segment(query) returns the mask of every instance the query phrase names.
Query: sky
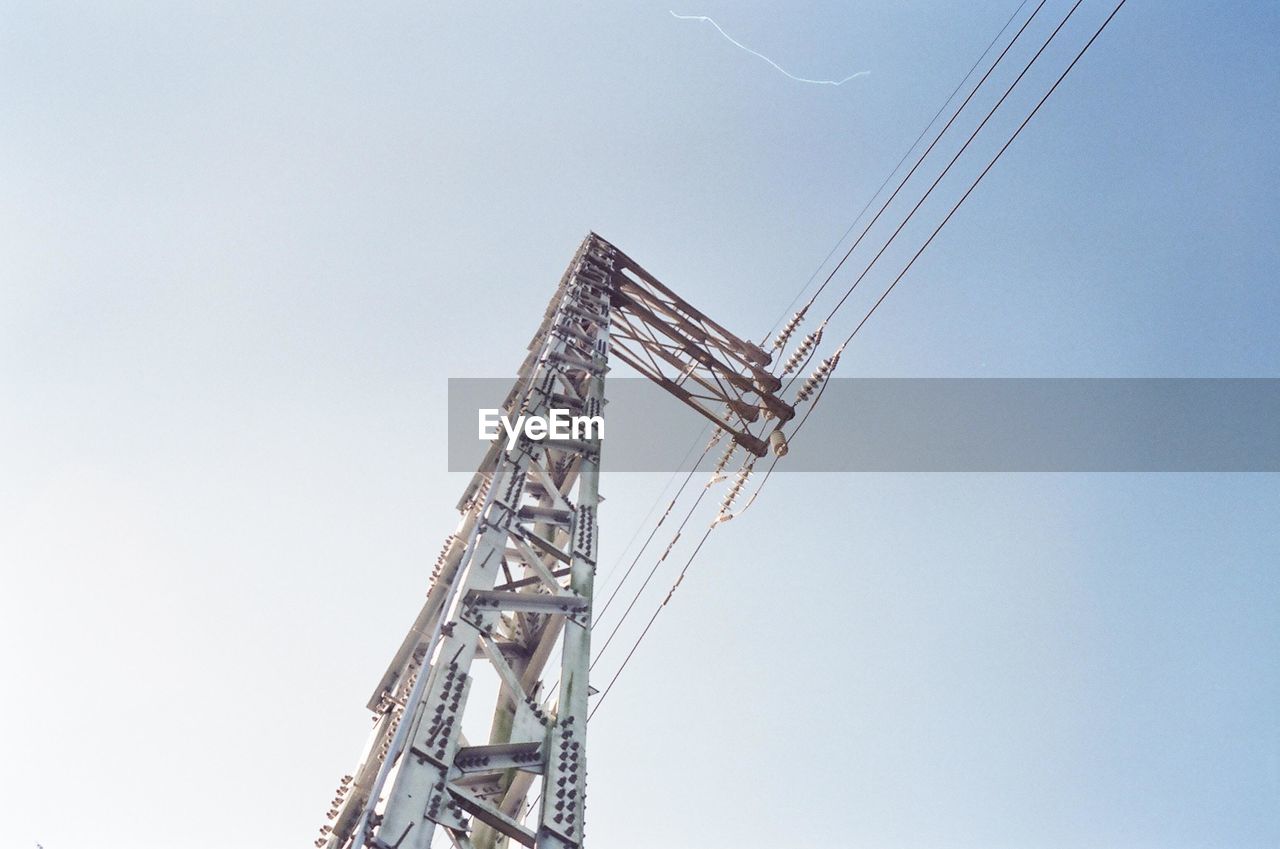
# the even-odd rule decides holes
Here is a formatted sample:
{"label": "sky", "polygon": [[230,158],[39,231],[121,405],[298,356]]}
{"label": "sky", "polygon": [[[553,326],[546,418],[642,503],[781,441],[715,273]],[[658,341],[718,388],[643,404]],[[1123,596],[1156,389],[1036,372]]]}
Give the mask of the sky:
{"label": "sky", "polygon": [[[353,766],[369,726],[364,703],[417,609],[466,476],[446,472],[443,407],[448,378],[511,376],[567,261],[593,229],[741,337],[762,338],[1018,3],[1004,2],[608,3],[5,3],[0,38],[0,617],[4,847],[58,849],[305,845],[314,838],[338,778]],[[1259,847],[1280,845],[1280,505],[1275,474],[778,474],[753,512],[717,530],[591,726],[591,845],[698,847]],[[1130,2],[843,355],[842,374],[881,377],[1277,377],[1280,67],[1274,62],[1280,15],[1275,5]],[[603,480],[601,583],[610,585],[669,476],[625,473]],[[801,78],[830,79],[871,71],[838,87],[802,84],[674,12],[713,17],[727,32]],[[1087,0],[1046,67],[1060,70],[1111,5]],[[846,331],[890,279],[881,275],[832,324]],[[678,559],[661,569],[638,609],[652,610],[674,579]],[[1028,76],[1037,97],[1053,75]]]}

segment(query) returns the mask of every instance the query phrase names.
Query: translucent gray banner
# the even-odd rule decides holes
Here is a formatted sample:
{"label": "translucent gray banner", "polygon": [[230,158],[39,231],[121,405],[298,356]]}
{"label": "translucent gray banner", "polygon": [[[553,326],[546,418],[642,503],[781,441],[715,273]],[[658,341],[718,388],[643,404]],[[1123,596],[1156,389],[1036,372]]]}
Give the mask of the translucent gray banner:
{"label": "translucent gray banner", "polygon": [[[801,404],[794,419],[784,425],[791,451],[777,465],[778,472],[1280,472],[1280,378],[1155,379],[895,379],[847,378],[830,380],[816,408]],[[661,472],[689,468],[706,443],[711,422],[644,378],[609,377],[601,464],[606,472]],[[478,437],[480,409],[499,407],[515,381],[501,379],[449,379],[448,471],[473,472],[489,445]],[[719,455],[718,448],[702,458],[699,467],[709,470]]]}

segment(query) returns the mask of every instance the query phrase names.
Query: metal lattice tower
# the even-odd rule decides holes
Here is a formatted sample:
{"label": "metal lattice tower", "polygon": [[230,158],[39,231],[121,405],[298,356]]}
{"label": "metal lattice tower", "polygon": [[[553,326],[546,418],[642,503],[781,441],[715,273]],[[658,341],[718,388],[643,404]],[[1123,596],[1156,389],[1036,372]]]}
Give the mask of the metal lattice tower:
{"label": "metal lattice tower", "polygon": [[[489,449],[458,504],[462,519],[440,553],[425,602],[367,705],[374,714],[374,730],[353,774],[343,778],[317,845],[321,849],[427,849],[438,825],[460,849],[490,849],[511,840],[536,849],[564,849],[583,846],[592,589],[597,560],[600,439],[535,441],[524,436],[511,450],[500,438]],[[756,456],[786,449],[780,428],[795,414],[778,396],[781,381],[769,372],[770,354],[738,338],[686,303],[609,243],[592,233],[584,240],[554,294],[502,410],[544,416],[552,407],[590,416],[603,415],[609,356],[614,355],[679,398]],[[484,658],[500,680],[495,704],[469,704],[473,664]],[[488,740],[464,740],[461,719],[467,709],[492,712]],[[558,675],[558,690],[546,693],[548,672]]]}

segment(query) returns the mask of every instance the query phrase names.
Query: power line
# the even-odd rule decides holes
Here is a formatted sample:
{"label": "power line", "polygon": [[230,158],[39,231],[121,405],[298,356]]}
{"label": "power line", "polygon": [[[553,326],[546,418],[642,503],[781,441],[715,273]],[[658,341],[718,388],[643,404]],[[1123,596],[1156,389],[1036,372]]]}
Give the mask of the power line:
{"label": "power line", "polygon": [[659,614],[669,601],[686,574],[690,565],[701,550],[715,526],[711,525],[705,532],[683,567],[677,580],[662,602],[656,609],[609,682],[601,693],[594,706],[588,714],[588,723],[599,708],[647,635]]}
{"label": "power line", "polygon": [[[592,628],[596,625],[599,619],[606,611],[631,574],[644,552],[652,541],[656,533],[670,514],[680,496],[694,475],[698,466],[710,450],[712,444],[708,444],[688,473],[663,513],[653,527],[645,541],[638,551],[610,596],[598,612],[593,615]],[[662,493],[666,491],[679,474],[678,469],[670,477],[649,509],[644,519],[638,524],[632,537],[623,551],[623,556],[634,544],[645,524],[661,501]],[[683,468],[696,447],[698,440],[694,440],[676,469]]]}
{"label": "power line", "polygon": [[[809,299],[809,305],[813,304],[829,284],[877,222],[936,146],[969,104],[974,96],[985,84],[995,70],[999,66],[1015,43],[1019,40],[1028,27],[1044,6],[1047,0],[1041,0],[999,55],[925,150],[917,159],[915,163],[899,183],[892,194],[885,201],[872,219],[867,224],[857,238],[820,286]],[[1008,21],[982,55],[987,54],[1008,26]],[[972,73],[972,68],[955,90],[957,92]],[[1010,19],[1010,23],[1023,7],[1021,5]],[[912,147],[917,146],[924,132]],[[948,99],[947,104],[954,96],[954,90],[952,94]],[[934,121],[930,121],[930,127],[936,120],[936,114]],[[938,115],[944,110],[940,109]],[[908,157],[904,156],[902,162]],[[975,69],[978,63],[974,64]],[[890,180],[886,179],[885,184]]]}
{"label": "power line", "polygon": [[934,114],[857,214],[851,223],[775,321],[764,337],[766,342],[782,324],[787,315],[818,276],[822,269],[854,230],[859,222],[919,144],[960,90],[1017,16],[1031,0],[1022,1],[942,103]]}
{"label": "power line", "polygon": [[[765,343],[779,325],[782,319],[817,276],[821,269],[837,251],[840,245],[855,228],[875,200],[882,192],[936,122],[978,67],[1030,0],[1023,0],[1018,6],[959,81],[932,117],[860,211],[843,235],[819,265],[788,306],[774,323],[764,338]],[[812,305],[879,218],[920,166],[977,92],[984,84],[1044,5],[1046,0],[1041,1],[976,85],[916,162],[872,220],[817,290],[810,298],[808,305]],[[626,582],[661,526],[669,515],[680,495],[696,471],[698,465],[710,450],[708,446],[685,478],[676,496],[651,531],[646,541],[629,565],[623,576],[600,611],[594,618],[593,626],[611,604]],[[628,613],[653,575],[652,570],[629,606]],[[814,352],[812,351],[799,365],[797,371],[801,371],[806,367]],[[621,625],[621,620],[606,642],[606,646]],[[627,548],[629,548],[643,525],[642,521]],[[697,502],[686,516],[685,522],[697,506]],[[665,555],[656,563],[654,569],[665,559]],[[690,454],[697,440],[690,445]],[[679,531],[671,543],[678,539]],[[661,499],[655,499],[655,506]],[[671,547],[669,543],[667,553]]]}
{"label": "power line", "polygon": [[924,203],[992,117],[1078,9],[1083,0],[1076,0],[1071,8],[1009,86],[1004,93],[969,136],[963,145],[929,187],[866,267],[828,314],[829,321],[843,305],[866,275],[909,222]]}
{"label": "power line", "polygon": [[[666,559],[678,541],[687,523],[710,488],[708,486],[703,488],[687,513],[661,556],[657,559],[620,618],[611,631],[602,646],[595,652],[596,656],[592,659],[588,670],[593,669],[622,626],[661,565]],[[690,477],[694,474],[691,470]]]}
{"label": "power line", "polygon": [[[985,116],[911,209],[826,316],[824,324],[832,319],[896,239],[982,130],[1075,13],[1084,0],[1077,0]],[[1045,0],[1040,3],[979,83],[917,162],[860,236],[858,242],[867,233],[905,185],[992,72],[1043,6]],[[784,393],[799,376],[798,370],[783,387]],[[816,352],[816,346],[801,366],[802,370]],[[849,257],[857,246],[856,241],[844,258]]]}
{"label": "power line", "polygon": [[[658,606],[599,697],[588,715],[588,721],[592,718],[636,652],[663,608],[665,608],[682,582],[690,566],[717,525],[713,523],[707,528],[662,602]],[[751,505],[773,472],[781,458],[774,456],[760,484],[747,503],[738,514],[742,514]],[[817,393],[812,404],[795,428],[793,435],[800,432],[809,417],[817,406],[827,386],[825,380]]]}
{"label": "power line", "polygon": [[[978,90],[984,85],[1015,43],[1019,40],[1031,22],[1045,5],[1046,0],[1041,0],[996,59],[953,114],[946,124],[929,145],[883,205],[819,288],[809,299],[810,306],[826,287],[853,252],[901,190],[919,168],[929,154],[954,123],[970,102]],[[988,54],[1030,0],[1023,0],[1006,21],[939,108],[932,118],[906,152],[865,205],[840,241],[842,242],[855,227],[866,211],[883,190],[927,133],[967,81],[981,62]],[[604,645],[597,654],[597,659],[612,640],[641,595],[656,571],[680,536],[678,529],[662,557],[656,562],[642,585],[636,592],[626,611],[606,640]],[[674,505],[675,498],[672,503],[651,532],[645,544],[629,566],[622,580],[614,590],[601,612],[607,609],[619,592],[650,542]],[[840,242],[837,243],[792,302],[792,306],[816,276],[822,267],[838,249]],[[681,524],[682,529],[702,499],[700,495],[698,500],[691,506]],[[797,369],[804,370],[816,350],[810,352]],[[692,477],[697,467],[697,463],[689,473],[681,487],[681,492]],[[701,455],[705,457],[710,445]],[[773,332],[772,328],[764,341]],[[775,322],[775,328],[779,322]]]}
{"label": "power line", "polygon": [[1114,9],[1023,121],[947,214],[888,287],[845,340],[843,344],[848,345],[872,315],[955,213],[1058,87],[1123,6],[1127,0],[1120,0]]}
{"label": "power line", "polygon": [[[1034,107],[951,209],[940,223],[916,252],[842,344],[841,348],[850,343],[856,335],[910,269],[919,257],[967,199],[981,181],[991,170],[1062,82],[1114,18],[1127,0],[1120,0],[1110,13]],[[690,566],[717,525],[712,523],[707,529],[684,565],[678,577],[667,595],[655,610],[588,715],[588,719],[594,716],[647,635],[662,610],[669,602],[686,575]],[[817,406],[826,387],[825,380],[810,408],[792,433],[797,434]],[[1083,0],[1078,0],[1044,45],[1047,45],[1075,11]],[[777,463],[776,457],[752,498],[752,502],[768,479]],[[1031,62],[1038,58],[1044,47],[1043,45]],[[919,207],[918,203],[907,218],[914,214]],[[1021,73],[1013,86],[1022,78]]]}
{"label": "power line", "polygon": [[[917,159],[912,167],[899,183],[893,192],[884,202],[873,218],[867,224],[857,238],[820,286],[813,294],[805,307],[799,315],[808,310],[814,303],[882,216],[929,156],[939,142],[947,133],[975,96],[981,89],[1012,48],[1016,44],[1044,6],[1047,0],[1041,0],[984,74],[924,151]],[[925,194],[881,248],[880,250],[846,292],[824,321],[823,325],[832,318],[876,262],[910,220],[914,213],[949,170],[951,165],[964,151],[973,138],[1008,95],[1007,90],[1005,94],[970,137],[953,160],[934,182]],[[796,368],[797,373],[783,387],[784,392],[807,366],[817,351],[816,345]],[[1074,6],[1051,36],[1049,42],[1055,36],[1065,22],[1076,11]],[[1028,63],[1014,83],[1015,86],[1032,63]],[[999,33],[992,43],[999,40]],[[1044,50],[1043,45],[1036,57]],[[1009,26],[1007,22],[1001,33]],[[983,55],[991,50],[990,45]],[[1019,10],[1015,10],[1014,18]]]}
{"label": "power line", "polygon": [[[1115,16],[1127,0],[1120,1],[1032,110],[1024,119],[1009,138],[930,235],[841,344],[838,350],[843,350],[853,339],[926,249],[955,213],[1045,103]],[[792,442],[819,403],[826,387],[825,380],[809,408],[790,436]],[[746,506],[750,506],[771,475],[780,458],[775,458]]]}
{"label": "power line", "polygon": [[[909,172],[903,178],[895,189],[893,193],[878,210],[874,218],[870,221],[856,240],[816,292],[810,297],[809,304],[811,305],[826,287],[861,242],[897,196],[902,189],[923,163],[943,136],[944,136],[971,101],[979,89],[983,87],[994,71],[1000,64],[1013,46],[1022,36],[1031,22],[1038,14],[1045,4],[1046,0],[1040,0],[1040,2],[1004,48],[947,122],[934,138],[928,147],[920,156]],[[668,544],[662,556],[656,561],[640,587],[635,593],[626,610],[618,622],[613,628],[602,647],[596,653],[596,658],[592,661],[594,665],[617,634],[656,572],[679,539],[683,529],[699,505],[706,490],[705,488],[686,513],[679,528]],[[944,110],[946,106],[954,97],[955,93],[959,91],[981,61],[990,51],[992,46],[997,43],[1002,33],[1007,30],[1010,24],[1029,0],[1024,0],[1023,4],[1018,7],[971,68],[942,106],[912,146],[913,149]],[[909,220],[915,213],[923,202],[923,198],[917,204],[863,272],[857,279],[828,316],[828,321],[843,304],[849,295],[883,253]],[[986,122],[1008,95],[1008,89],[1004,95],[966,142],[964,146],[926,193],[925,199],[967,147]],[[886,178],[882,186],[887,185],[903,162],[910,156],[910,148],[896,167]],[[1049,41],[1055,36],[1065,22],[1080,4],[1081,0],[1077,0],[1076,4],[1050,36]],[[816,345],[799,366],[801,370],[806,367],[809,361],[816,351]],[[621,589],[623,583],[620,583],[606,604],[606,608]],[[1022,78],[1031,63],[1030,62],[1014,82],[1014,87]],[[639,554],[628,569],[627,575],[629,575],[639,559]],[[1031,61],[1034,62],[1044,50],[1044,45]],[[686,485],[694,472],[691,470],[685,481]],[[656,533],[657,525],[650,535],[650,541]],[[799,376],[798,372],[788,383],[787,386]],[[868,203],[868,208],[874,200],[874,195]],[[850,232],[856,226],[857,220],[851,227]],[[663,515],[664,520],[667,514]]]}

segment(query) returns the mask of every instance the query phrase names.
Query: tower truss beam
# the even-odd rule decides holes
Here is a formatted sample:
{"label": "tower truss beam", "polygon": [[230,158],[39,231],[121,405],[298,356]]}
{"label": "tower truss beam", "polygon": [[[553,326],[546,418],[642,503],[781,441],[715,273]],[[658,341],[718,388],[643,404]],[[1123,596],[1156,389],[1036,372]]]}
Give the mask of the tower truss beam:
{"label": "tower truss beam", "polygon": [[[510,447],[495,439],[459,501],[461,520],[439,555],[425,602],[367,704],[375,718],[370,740],[353,774],[344,778],[317,846],[326,849],[428,849],[438,826],[462,849],[490,849],[509,840],[537,849],[576,849],[583,846],[592,595],[598,548],[600,433],[582,440],[538,441],[523,435]],[[770,355],[733,335],[686,302],[609,243],[592,233],[581,244],[551,300],[502,411],[546,416],[553,407],[601,417],[610,352],[660,385],[758,456],[768,448],[767,428],[781,428],[795,413],[775,395],[781,382],[769,372]],[[477,661],[491,666],[497,686],[487,742],[468,742],[462,732],[462,718],[469,708]],[[558,660],[558,690],[546,693],[545,672]],[[528,799],[540,782],[539,806],[531,811]]]}

